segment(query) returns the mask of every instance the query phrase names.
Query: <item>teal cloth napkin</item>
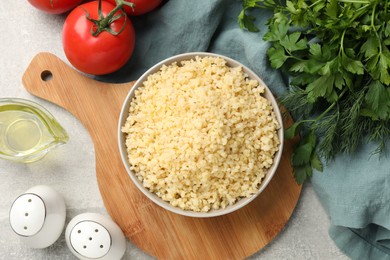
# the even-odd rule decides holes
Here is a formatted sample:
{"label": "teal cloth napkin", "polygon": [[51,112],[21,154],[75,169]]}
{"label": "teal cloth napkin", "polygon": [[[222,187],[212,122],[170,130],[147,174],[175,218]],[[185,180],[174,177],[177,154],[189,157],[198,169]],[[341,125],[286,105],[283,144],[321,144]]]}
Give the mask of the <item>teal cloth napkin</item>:
{"label": "teal cloth napkin", "polygon": [[390,259],[390,161],[387,157],[372,154],[376,147],[375,144],[370,143],[362,146],[357,153],[350,155],[343,155],[337,156],[335,160],[328,163],[325,168],[323,173],[315,173],[312,179],[313,186],[323,205],[330,217],[332,225],[329,231],[329,234],[342,251],[354,259]]}
{"label": "teal cloth napkin", "polygon": [[[237,17],[241,9],[241,1],[235,0],[170,0],[157,10],[145,16],[132,18],[136,31],[136,46],[133,56],[127,65],[117,73],[97,78],[104,81],[126,82],[137,79],[141,74],[156,63],[170,56],[186,52],[207,51],[225,55],[237,60],[248,66],[260,76],[276,95],[280,96],[286,91],[288,86],[287,81],[280,72],[270,68],[266,55],[268,44],[261,40],[266,30],[265,23],[271,14],[266,11],[259,11],[255,14],[258,26],[262,28],[261,33],[252,33],[241,30],[237,23]],[[313,186],[331,220],[332,225],[329,232],[334,241],[346,254],[355,259],[390,259],[390,161],[385,158],[379,159],[377,155],[370,156],[375,148],[371,143],[361,147],[359,151],[352,156],[342,155],[327,164],[323,173],[315,173],[312,179]]]}

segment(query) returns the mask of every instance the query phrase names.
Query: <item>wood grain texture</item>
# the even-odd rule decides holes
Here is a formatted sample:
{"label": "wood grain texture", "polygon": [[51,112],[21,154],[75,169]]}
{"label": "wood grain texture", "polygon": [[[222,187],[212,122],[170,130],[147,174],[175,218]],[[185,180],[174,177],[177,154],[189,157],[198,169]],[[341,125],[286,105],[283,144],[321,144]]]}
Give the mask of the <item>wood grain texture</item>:
{"label": "wood grain texture", "polygon": [[[292,151],[292,144],[286,141],[280,165],[271,182],[262,194],[252,202],[240,210],[224,216],[211,218],[199,219],[177,215],[161,208],[149,200],[135,187],[122,164],[117,141],[117,125],[122,104],[133,83],[117,84],[104,83],[95,81],[78,73],[55,56],[49,53],[40,53],[32,60],[23,77],[23,84],[30,93],[64,107],[80,120],[89,132],[94,143],[96,158],[96,174],[101,194],[106,208],[113,219],[122,229],[126,237],[147,253],[160,259],[242,259],[255,253],[269,243],[281,230],[287,222],[293,211],[300,195],[301,187],[295,183],[289,162]],[[46,80],[43,76],[51,72],[53,78]]]}

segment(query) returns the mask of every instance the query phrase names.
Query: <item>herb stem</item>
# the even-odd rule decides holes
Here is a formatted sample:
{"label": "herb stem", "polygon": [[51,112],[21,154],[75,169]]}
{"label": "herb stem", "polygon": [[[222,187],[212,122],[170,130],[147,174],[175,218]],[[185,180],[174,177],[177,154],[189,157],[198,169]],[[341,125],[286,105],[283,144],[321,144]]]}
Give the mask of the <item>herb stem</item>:
{"label": "herb stem", "polygon": [[323,2],[323,0],[318,0],[309,6],[307,7],[310,8],[311,8],[317,4],[321,2]]}
{"label": "herb stem", "polygon": [[366,1],[350,0],[337,0],[340,2],[348,3],[363,4],[370,4],[370,1]]}
{"label": "herb stem", "polygon": [[[364,5],[355,11],[358,13],[363,10],[367,8],[368,7],[370,6],[367,4],[365,5]],[[359,15],[360,17],[360,14]]]}
{"label": "herb stem", "polygon": [[375,15],[377,4],[376,2],[373,7],[372,13],[371,16],[371,26],[373,30],[378,41],[379,49],[379,53],[382,53],[382,44],[381,37],[379,36],[377,31],[375,27]]}
{"label": "herb stem", "polygon": [[305,61],[305,60],[295,56],[291,53],[291,51],[286,48],[284,48],[285,50],[289,55],[286,57],[290,58],[300,61]]}
{"label": "herb stem", "polygon": [[305,60],[298,57],[294,56],[290,54],[290,55],[286,57],[290,58],[300,61],[305,61]]}
{"label": "herb stem", "polygon": [[[314,120],[316,122],[320,120],[337,104],[339,103],[336,101],[334,102],[322,113]],[[339,99],[346,93],[347,89],[346,87],[340,94],[338,99]]]}
{"label": "herb stem", "polygon": [[337,104],[337,102],[333,102],[326,110],[315,119],[315,123],[316,122],[320,120]]}
{"label": "herb stem", "polygon": [[375,27],[375,13],[377,4],[375,3],[372,10],[371,19],[371,26],[372,26],[374,30],[376,30]]}
{"label": "herb stem", "polygon": [[347,30],[344,30],[341,37],[340,44],[339,55],[342,53],[344,53],[344,39],[346,31]]}

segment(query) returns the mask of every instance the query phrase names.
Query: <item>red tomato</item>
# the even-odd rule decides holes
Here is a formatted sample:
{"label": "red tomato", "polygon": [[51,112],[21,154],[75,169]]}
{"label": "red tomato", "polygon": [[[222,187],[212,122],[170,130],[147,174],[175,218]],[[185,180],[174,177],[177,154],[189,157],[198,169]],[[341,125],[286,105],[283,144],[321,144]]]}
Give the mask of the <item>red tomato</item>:
{"label": "red tomato", "polygon": [[29,3],[38,9],[48,13],[57,14],[63,13],[69,11],[75,7],[83,1],[81,0],[28,0]]}
{"label": "red tomato", "polygon": [[[124,6],[124,10],[125,10],[127,14],[132,15],[141,15],[151,11],[157,7],[159,6],[162,1],[163,0],[127,0],[127,2],[135,3],[134,12],[132,8],[128,6]],[[107,0],[115,5],[116,5],[116,1],[114,0]]]}
{"label": "red tomato", "polygon": [[[107,31],[103,31],[96,36],[92,36],[91,29],[96,30],[94,23],[87,19],[87,12],[90,19],[98,19],[98,1],[93,1],[81,5],[75,8],[67,17],[64,24],[62,38],[64,51],[70,63],[79,70],[88,74],[99,75],[107,74],[115,71],[122,67],[129,59],[133,51],[135,43],[135,34],[133,26],[125,14],[120,18],[110,24],[109,28],[115,32],[119,32],[124,25],[123,31],[119,35],[114,35]],[[105,18],[111,10],[113,10],[115,6],[108,2],[102,1],[102,13]],[[120,14],[119,10],[116,14]]]}

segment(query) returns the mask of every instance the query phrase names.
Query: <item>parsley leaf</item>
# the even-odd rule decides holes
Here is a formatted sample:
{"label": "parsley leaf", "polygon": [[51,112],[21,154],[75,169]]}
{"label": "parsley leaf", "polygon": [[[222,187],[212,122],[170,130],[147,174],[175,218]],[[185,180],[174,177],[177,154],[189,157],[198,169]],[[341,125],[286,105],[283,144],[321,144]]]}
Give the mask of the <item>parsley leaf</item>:
{"label": "parsley leaf", "polygon": [[312,176],[312,167],[322,172],[322,164],[318,156],[315,151],[316,143],[316,137],[315,132],[311,131],[305,134],[297,147],[295,148],[291,158],[291,164],[294,168],[294,174],[295,178],[299,184],[303,183],[306,179]]}
{"label": "parsley leaf", "polygon": [[390,75],[388,70],[390,67],[390,52],[383,52],[375,55],[370,58],[367,63],[367,67],[368,69],[371,73],[373,79],[376,80],[380,80],[383,84],[390,85]]}
{"label": "parsley leaf", "polygon": [[366,110],[367,108],[366,113],[371,112],[370,114],[373,119],[376,120],[377,118],[382,119],[390,119],[390,96],[388,91],[383,84],[379,81],[374,81],[368,86],[368,90],[365,97],[366,105]]}
{"label": "parsley leaf", "polygon": [[300,184],[304,183],[305,182],[307,178],[312,176],[312,168],[308,165],[304,165],[306,166],[300,166],[294,167],[294,177],[297,183]]}
{"label": "parsley leaf", "polygon": [[290,51],[291,52],[299,50],[303,50],[307,48],[307,40],[305,39],[299,39],[301,35],[301,33],[300,32],[296,32],[289,35],[285,35],[280,41],[280,43],[285,49]]}
{"label": "parsley leaf", "polygon": [[351,73],[360,75],[364,74],[364,67],[361,61],[352,59],[348,57],[345,53],[342,53],[341,58],[341,62],[344,68]]}
{"label": "parsley leaf", "polygon": [[288,29],[288,27],[286,23],[282,22],[280,23],[274,23],[270,25],[270,30],[264,35],[263,39],[267,41],[280,41],[286,36]]}
{"label": "parsley leaf", "polygon": [[339,12],[340,6],[337,1],[338,0],[330,0],[328,4],[326,6],[326,13],[329,17],[333,19],[337,19],[338,18],[338,14]]}
{"label": "parsley leaf", "polygon": [[364,43],[361,47],[361,52],[363,52],[365,58],[370,58],[379,53],[379,45],[378,41],[374,36],[370,36]]}
{"label": "parsley leaf", "polygon": [[299,144],[294,150],[291,160],[293,166],[299,166],[307,164],[311,161],[312,154],[316,145],[316,137],[313,131],[304,136]]}
{"label": "parsley leaf", "polygon": [[238,23],[241,29],[246,29],[251,32],[258,32],[259,30],[257,26],[256,26],[254,22],[256,18],[252,15],[247,15],[246,12],[251,9],[256,8],[263,8],[265,7],[270,8],[275,6],[275,4],[274,0],[244,0],[242,5],[243,9],[240,13],[238,17]]}
{"label": "parsley leaf", "polygon": [[330,74],[326,74],[326,75],[321,76],[314,81],[308,84],[306,89],[308,101],[312,103],[316,102],[319,97],[335,98],[331,95],[334,90],[335,80],[336,80],[335,75]]}
{"label": "parsley leaf", "polygon": [[321,172],[323,171],[323,165],[318,156],[316,153],[314,153],[311,159],[311,166],[315,169]]}
{"label": "parsley leaf", "polygon": [[239,23],[240,27],[241,28],[245,28],[249,30],[247,31],[254,32],[258,32],[259,30],[255,24],[254,23],[255,17],[250,15],[246,15],[244,9],[240,14],[238,18]]}
{"label": "parsley leaf", "polygon": [[301,145],[294,149],[294,152],[292,156],[292,160],[291,161],[293,166],[301,166],[309,163],[311,158],[312,150],[313,152],[313,147],[312,145],[308,143],[305,143]]}
{"label": "parsley leaf", "polygon": [[285,131],[284,135],[286,139],[290,139],[297,135],[299,127],[301,127],[302,123],[303,122],[299,121],[297,122],[296,122],[291,126],[287,129]]}
{"label": "parsley leaf", "polygon": [[322,52],[321,45],[317,43],[312,43],[314,44],[310,44],[310,49],[309,51],[313,58],[319,59],[319,60],[321,59],[323,55]]}
{"label": "parsley leaf", "polygon": [[280,68],[285,62],[288,58],[285,54],[285,51],[283,47],[279,45],[275,45],[275,47],[271,47],[267,52],[268,55],[271,63],[271,66],[275,68]]}

